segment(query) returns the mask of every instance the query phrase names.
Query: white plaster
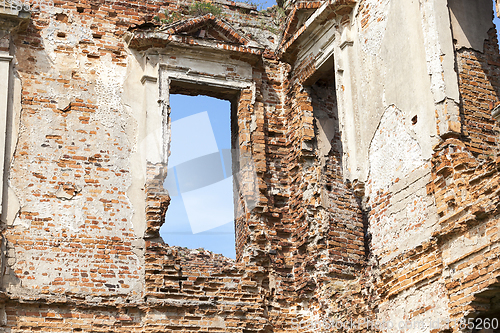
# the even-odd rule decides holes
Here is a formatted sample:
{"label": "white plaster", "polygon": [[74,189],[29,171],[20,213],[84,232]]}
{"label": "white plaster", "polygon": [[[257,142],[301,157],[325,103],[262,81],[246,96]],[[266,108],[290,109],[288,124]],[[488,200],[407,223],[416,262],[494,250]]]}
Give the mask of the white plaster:
{"label": "white plaster", "polygon": [[[445,85],[445,92],[447,97],[452,99],[455,101],[459,101],[460,97],[459,93],[458,78],[455,68],[455,58],[453,41],[453,37],[450,28],[451,23],[448,9],[445,1],[433,0],[434,4],[433,8],[426,6],[422,12],[425,15],[431,15],[428,10],[434,9],[434,15],[435,29],[437,30],[439,47],[440,47],[441,58],[440,60],[442,65]],[[431,32],[424,31],[424,36]]]}
{"label": "white plaster", "polygon": [[[83,115],[81,110],[72,110],[62,115],[48,108],[39,108],[35,117],[26,112],[21,114],[19,107],[14,106],[14,114],[11,120],[11,125],[21,147],[28,147],[32,161],[19,156],[12,162],[10,178],[8,222],[15,218],[12,229],[30,228],[30,237],[41,237],[64,243],[62,231],[79,234],[94,239],[93,231],[103,238],[128,237],[132,231],[139,234],[137,226],[131,222],[134,211],[129,198],[116,192],[127,191],[132,185],[132,176],[121,169],[130,170],[130,151],[126,149],[117,149],[116,145],[135,147],[135,123],[122,104],[122,89],[125,79],[126,69],[113,66],[110,56],[103,56],[99,59],[74,58],[83,61],[76,64],[69,61],[72,55],[60,59],[69,60],[55,63],[43,60],[46,52],[40,52],[33,55],[42,62],[37,62],[30,70],[43,72],[45,76],[68,77],[74,69],[88,82],[96,82],[97,90],[91,84],[87,95],[97,93],[98,109],[94,128],[95,133],[85,136],[79,134],[82,129],[82,124],[79,118]],[[55,276],[56,268],[63,267],[59,277],[73,276],[72,268],[95,265],[95,259],[83,255],[79,258],[71,256],[63,260],[59,257],[45,257],[39,248],[29,249],[20,246],[15,248],[15,255],[9,258],[9,264],[12,269],[30,270],[30,267],[38,267],[34,273],[35,280],[24,281],[23,286],[29,289],[22,289],[19,293],[30,293],[44,285],[49,285],[50,291],[58,290],[58,286],[50,286],[50,278]],[[100,177],[93,171],[83,177],[78,172],[78,168],[59,168],[55,163],[63,157],[61,149],[46,138],[46,134],[60,134],[69,145],[74,144],[79,146],[78,154],[88,158],[89,147],[103,155],[109,154],[105,167],[111,169],[108,174]],[[47,175],[51,174],[82,190],[69,200],[54,199],[42,201],[33,198],[38,195],[53,196],[60,186],[41,181],[33,185],[33,174]],[[53,225],[50,231],[30,227],[31,220],[16,216],[18,209],[21,205],[26,211],[35,211]],[[44,83],[29,89],[46,89],[49,95],[57,101],[69,100],[74,102],[72,92],[66,92],[61,84],[48,84]],[[139,276],[143,273],[142,256],[130,256],[122,260]],[[96,201],[92,205],[85,199],[91,197],[119,200],[114,204],[115,212],[106,211],[104,204]],[[129,282],[130,288],[123,288],[123,293],[133,298],[139,295],[140,285],[134,286],[133,277]],[[99,230],[91,229],[85,219],[89,216],[96,216],[100,225]],[[14,89],[14,103],[20,102],[20,82],[16,78]],[[47,143],[44,147],[45,156],[50,156],[50,161],[39,162],[40,143]],[[99,178],[100,189],[85,183],[85,179],[89,180]],[[64,286],[65,292],[78,293],[80,289],[76,286]],[[114,119],[99,118],[103,112],[112,110]],[[9,144],[12,152],[18,143],[13,139]],[[113,121],[114,126],[102,126],[107,121]],[[144,201],[144,197],[134,196],[133,200]],[[16,289],[14,281],[8,288]],[[24,57],[27,55],[19,53],[15,57]],[[127,103],[133,104],[129,101],[137,96],[131,96]],[[17,127],[18,117],[22,120]]]}
{"label": "white plaster", "polygon": [[421,0],[420,11],[422,23],[428,71],[431,81],[431,89],[436,107],[436,115],[439,120],[438,125],[440,136],[450,132],[460,132],[459,98],[458,77],[454,68],[455,63],[454,50],[450,25],[449,11],[444,1],[428,0]]}
{"label": "white plaster", "polygon": [[139,143],[141,151],[145,155],[146,161],[150,162],[154,164],[161,163],[165,160],[163,148],[164,137],[163,136],[163,119],[159,103],[159,94],[158,81],[156,80],[149,79],[145,80],[142,80],[144,87],[144,110],[146,125],[147,136]]}
{"label": "white plaster", "polygon": [[363,30],[361,27],[361,18],[365,17],[360,12],[356,13],[358,18],[357,22],[360,30],[360,44],[363,51],[374,56],[379,56],[380,48],[385,35],[388,19],[387,15],[393,1],[387,0],[365,0],[363,9],[364,8],[369,11],[367,25]]}
{"label": "white plaster", "polygon": [[339,42],[352,38],[353,42],[352,46],[338,47],[335,51],[336,68],[341,69],[336,71],[337,93],[339,105],[339,120],[345,154],[343,158],[344,177],[348,179],[366,181],[369,169],[369,151],[370,143],[380,122],[384,110],[391,105],[397,106],[403,113],[405,119],[410,119],[417,115],[418,120],[410,134],[419,143],[424,160],[430,158],[436,134],[436,125],[434,101],[430,86],[421,20],[419,16],[419,4],[417,0],[404,1],[400,0],[365,2],[369,9],[370,24],[363,29],[358,21],[364,18],[363,13],[356,12],[358,23],[353,26],[343,26],[339,28],[341,35]]}
{"label": "white plaster", "polygon": [[439,41],[436,18],[434,14],[434,0],[421,1],[420,9],[423,31],[423,36],[425,44],[425,50],[427,62],[428,72],[431,79],[431,90],[434,96],[434,102],[436,103],[444,100],[446,96],[445,85],[443,73],[443,68],[441,58],[443,55]]}
{"label": "white plaster", "polygon": [[331,141],[334,136],[337,129],[335,125],[335,120],[327,117],[318,117],[317,120],[318,135],[317,136],[317,142],[320,156],[326,156],[330,151],[332,147]]}
{"label": "white plaster", "polygon": [[120,125],[121,120],[119,115],[123,113],[122,95],[124,82],[126,75],[126,68],[122,66],[119,66],[114,63],[110,54],[106,54],[105,56],[101,56],[101,60],[91,67],[91,71],[95,70],[95,92],[97,100],[97,106],[98,108],[93,115],[92,119],[97,121],[106,127],[110,127]]}
{"label": "white plaster", "polygon": [[445,265],[453,267],[461,262],[470,255],[474,254],[482,250],[490,244],[494,243],[494,239],[498,235],[491,234],[487,235],[484,231],[480,232],[483,226],[481,225],[470,230],[466,233],[452,239],[443,246],[443,261]]}
{"label": "white plaster", "polygon": [[200,72],[191,68],[187,68],[183,66],[175,66],[167,65],[163,67],[166,69],[166,76],[177,81],[188,82],[198,84],[206,84],[215,87],[237,90],[247,89],[253,87],[250,78],[234,79],[227,78],[224,74],[213,74],[210,72]]}
{"label": "white plaster", "polygon": [[427,196],[426,186],[430,179],[427,162],[423,159],[422,151],[418,142],[409,130],[401,111],[392,106],[387,109],[382,118],[370,146],[369,152],[370,172],[366,189],[369,207],[375,208],[380,194],[387,192],[391,194],[388,206],[380,211],[376,216],[370,216],[370,232],[372,236],[372,251],[379,256],[381,263],[387,262],[402,252],[415,247],[431,238],[437,226],[437,218],[433,200]]}
{"label": "white plaster", "polygon": [[388,15],[388,24],[381,51],[381,56],[385,64],[384,90],[387,106],[394,105],[404,113],[405,118],[410,119],[417,115],[418,121],[414,128],[414,132],[422,150],[424,158],[430,158],[433,152],[432,147],[432,142],[429,138],[436,135],[436,125],[434,99],[431,90],[431,83],[429,79],[423,30],[420,15],[416,15],[420,10],[419,0],[392,0],[391,10]]}
{"label": "white plaster", "polygon": [[[161,59],[160,62],[168,66],[169,70],[169,77],[171,71],[181,74],[182,71],[186,76],[192,76],[201,75],[206,77],[205,82],[210,76],[214,76],[216,80],[221,80],[225,81],[228,73],[228,67],[231,67],[235,70],[230,72],[235,78],[232,80],[250,81],[252,78],[252,66],[245,62],[232,59],[226,55],[221,54],[217,52],[207,53],[194,52],[191,50],[185,50],[179,49],[175,51],[173,50],[160,55]],[[233,73],[238,75],[233,75]]]}
{"label": "white plaster", "polygon": [[[377,319],[380,322],[392,323],[392,328],[388,326],[383,331],[388,333],[393,332],[424,333],[432,332],[436,330],[449,328],[447,319],[449,318],[448,307],[449,300],[447,290],[442,282],[436,280],[436,282],[416,288],[412,288],[401,293],[395,298],[380,304]],[[428,309],[420,314],[412,316],[409,315],[423,309]]]}
{"label": "white plaster", "polygon": [[[8,109],[9,92],[10,74],[10,63],[13,57],[8,54],[0,53],[0,75],[3,79],[0,82],[0,172],[2,183],[3,185],[4,179],[4,170],[5,148],[6,129],[6,125]],[[3,190],[4,186],[0,186],[0,202],[2,202]],[[0,213],[2,213],[3,207],[0,203]]]}
{"label": "white plaster", "polygon": [[[130,163],[131,179],[131,183],[127,191],[127,195],[131,202],[133,209],[133,214],[131,220],[134,227],[134,232],[137,237],[143,237],[146,226],[146,195],[144,191],[146,175],[146,155],[147,149],[145,137],[147,136],[146,116],[145,105],[147,99],[151,98],[148,92],[140,93],[136,93],[142,89],[147,89],[140,83],[144,73],[141,64],[136,60],[143,58],[134,54],[130,54],[128,70],[124,84],[122,98],[124,109],[131,117],[137,128],[135,131],[127,131],[128,139],[131,144]],[[157,99],[154,94],[153,100]],[[157,97],[157,88],[156,93]]]}
{"label": "white plaster", "polygon": [[402,112],[393,106],[389,106],[386,110],[380,122],[379,128],[376,133],[371,143],[369,152],[370,170],[370,176],[372,191],[375,192],[380,189],[385,190],[398,178],[403,179],[411,172],[424,164],[422,153],[419,143],[409,133],[405,125],[405,120]]}
{"label": "white plaster", "polygon": [[[337,97],[339,116],[339,125],[344,147],[343,165],[344,171],[344,178],[351,179],[361,178],[363,174],[367,169],[363,167],[363,157],[361,157],[365,151],[360,146],[362,145],[360,137],[361,131],[356,130],[361,127],[358,116],[357,81],[357,73],[359,73],[359,68],[357,64],[358,59],[354,48],[350,46],[341,49],[338,44],[335,49],[335,57],[336,67],[343,66],[343,72],[336,71]],[[337,38],[339,44],[342,38]],[[348,30],[348,27],[343,28]]]}
{"label": "white plaster", "polygon": [[335,36],[335,27],[337,24],[336,20],[331,20],[323,25],[318,25],[301,46],[297,56],[297,63],[301,63],[304,59],[312,54],[315,59],[315,68],[320,68],[327,59],[333,54]]}
{"label": "white plaster", "polygon": [[453,37],[456,41],[455,49],[459,49],[463,47],[470,48],[483,52],[484,42],[488,38],[488,31],[494,27],[493,20],[493,10],[491,0],[477,0],[473,1],[467,0],[449,0],[448,4],[450,11],[451,22],[452,24]]}

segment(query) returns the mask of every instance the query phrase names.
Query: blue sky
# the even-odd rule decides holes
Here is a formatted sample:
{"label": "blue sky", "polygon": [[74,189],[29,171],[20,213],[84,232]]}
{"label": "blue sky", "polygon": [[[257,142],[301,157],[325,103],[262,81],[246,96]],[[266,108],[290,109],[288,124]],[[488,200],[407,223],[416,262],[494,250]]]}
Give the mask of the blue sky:
{"label": "blue sky", "polygon": [[276,4],[276,1],[268,0],[270,1],[266,1],[260,0],[262,1],[251,1],[251,3],[253,3],[257,6],[259,10],[265,9],[272,6]]}
{"label": "blue sky", "polygon": [[[171,154],[169,158],[169,173],[165,185],[171,196],[171,201],[164,224],[160,230],[160,235],[167,244],[197,249],[202,247],[213,252],[222,254],[230,258],[235,258],[234,207],[227,202],[233,197],[231,172],[229,164],[231,144],[230,117],[230,102],[204,96],[195,96],[171,95],[170,100],[172,124],[177,121],[185,121],[185,125],[177,126],[177,133],[172,132],[171,147]],[[252,1],[248,1],[257,5],[259,10],[275,5],[277,1]],[[208,226],[218,225],[203,232],[195,232],[202,229],[201,222]],[[213,131],[213,139],[207,131],[210,127]],[[212,201],[218,198],[221,203],[217,204]],[[206,126],[207,119],[207,115],[211,127]],[[195,209],[197,201],[201,204],[199,208]],[[204,139],[193,139],[193,135]],[[230,214],[232,219],[227,220]]]}
{"label": "blue sky", "polygon": [[171,152],[168,165],[169,169],[165,186],[169,191],[171,199],[165,222],[160,231],[162,237],[167,244],[197,249],[201,247],[216,253],[221,253],[230,258],[235,258],[234,217],[233,196],[230,159],[231,138],[230,121],[230,102],[205,96],[170,95],[172,129]]}
{"label": "blue sky", "polygon": [[[494,22],[496,26],[498,39],[500,40],[500,20],[496,15],[496,11],[495,6],[493,6],[494,8],[495,14],[493,22]],[[493,2],[494,4],[494,1]]]}

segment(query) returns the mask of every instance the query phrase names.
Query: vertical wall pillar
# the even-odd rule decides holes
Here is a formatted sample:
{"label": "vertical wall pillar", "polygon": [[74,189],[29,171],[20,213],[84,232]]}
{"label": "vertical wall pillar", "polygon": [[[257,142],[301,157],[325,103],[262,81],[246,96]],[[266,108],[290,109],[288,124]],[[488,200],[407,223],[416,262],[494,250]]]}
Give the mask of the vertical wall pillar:
{"label": "vertical wall pillar", "polygon": [[[4,5],[0,9],[0,183],[0,215],[6,210],[3,204],[4,190],[7,189],[7,177],[4,168],[5,165],[9,165],[10,160],[6,153],[7,125],[9,110],[13,108],[11,100],[12,95],[10,91],[12,89],[11,64],[13,57],[11,54],[12,47],[11,46],[12,34],[25,29],[28,24],[30,17],[30,11],[18,10],[18,7],[12,8],[7,6],[8,2],[4,1]],[[5,269],[5,251],[6,243],[3,235],[0,235],[0,327],[6,325],[5,305],[3,304],[5,300],[3,289],[3,281]]]}
{"label": "vertical wall pillar", "polygon": [[[166,177],[169,139],[168,134],[168,108],[165,109],[165,102],[162,98],[162,69],[156,65],[156,61],[150,60],[154,56],[150,56],[146,66],[145,74],[141,79],[144,89],[143,99],[144,99],[145,129],[147,133],[145,140],[146,174],[146,193],[147,197],[146,208],[146,217],[147,223],[145,235],[146,238],[155,239],[159,237],[159,230],[164,221],[166,210],[169,204],[170,200],[168,193],[164,188],[163,183]],[[168,97],[168,89],[166,93]]]}
{"label": "vertical wall pillar", "polygon": [[158,95],[159,88],[158,87],[158,81],[157,77],[146,75],[144,75],[141,80],[144,87],[144,97],[145,99],[144,104],[146,117],[147,141],[146,145],[147,149],[146,161],[153,163],[160,163],[164,162],[163,151],[164,140],[163,135],[163,120],[158,105],[159,96]]}
{"label": "vertical wall pillar", "polygon": [[24,7],[20,8],[16,5],[7,1],[0,8],[0,174],[2,185],[0,188],[0,214],[3,212],[2,201],[5,181],[4,172],[6,142],[7,118],[9,106],[9,91],[11,83],[11,62],[13,58],[10,53],[11,49],[11,36],[19,31],[24,30],[27,26],[31,16],[29,11],[25,11]]}
{"label": "vertical wall pillar", "polygon": [[[6,53],[5,51],[0,54],[0,79],[0,101],[0,161],[4,161],[5,157],[5,149],[6,129],[7,113],[8,109],[9,93],[10,73],[10,63],[13,57]],[[3,185],[4,179],[4,163],[0,162],[0,175]],[[2,203],[3,186],[0,186],[0,215],[2,212],[2,208],[1,201]]]}

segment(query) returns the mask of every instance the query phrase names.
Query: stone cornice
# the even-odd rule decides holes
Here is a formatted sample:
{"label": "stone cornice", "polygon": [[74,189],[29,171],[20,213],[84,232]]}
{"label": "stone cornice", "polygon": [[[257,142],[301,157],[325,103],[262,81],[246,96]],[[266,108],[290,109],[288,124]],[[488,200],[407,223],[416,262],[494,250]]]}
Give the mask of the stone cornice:
{"label": "stone cornice", "polygon": [[31,12],[19,10],[8,7],[0,6],[0,31],[5,31],[9,32],[25,30],[29,22],[31,16]]}

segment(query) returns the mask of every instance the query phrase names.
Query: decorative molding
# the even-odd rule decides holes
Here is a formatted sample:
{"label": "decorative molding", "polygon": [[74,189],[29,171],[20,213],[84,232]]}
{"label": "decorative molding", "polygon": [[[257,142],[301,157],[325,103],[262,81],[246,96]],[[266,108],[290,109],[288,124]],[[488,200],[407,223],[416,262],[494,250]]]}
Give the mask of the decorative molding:
{"label": "decorative molding", "polygon": [[251,88],[253,86],[251,79],[245,80],[230,79],[223,75],[213,75],[205,73],[193,72],[187,67],[173,66],[168,64],[160,63],[160,69],[165,71],[168,78],[175,81],[188,83],[199,84],[207,86],[223,88],[233,90],[239,90]]}
{"label": "decorative molding", "polygon": [[32,14],[28,11],[23,11],[13,10],[9,8],[5,8],[4,6],[0,6],[0,31],[8,32],[9,33],[22,31],[26,30]]}
{"label": "decorative molding", "polygon": [[10,62],[13,58],[13,56],[8,55],[4,55],[0,54],[0,61],[5,61]]}
{"label": "decorative molding", "polygon": [[157,77],[152,76],[148,75],[143,75],[142,79],[141,77],[141,82],[144,86],[145,82],[157,83],[158,80]]}
{"label": "decorative molding", "polygon": [[353,41],[349,41],[347,40],[343,42],[340,45],[340,49],[342,50],[347,46],[353,46]]}

